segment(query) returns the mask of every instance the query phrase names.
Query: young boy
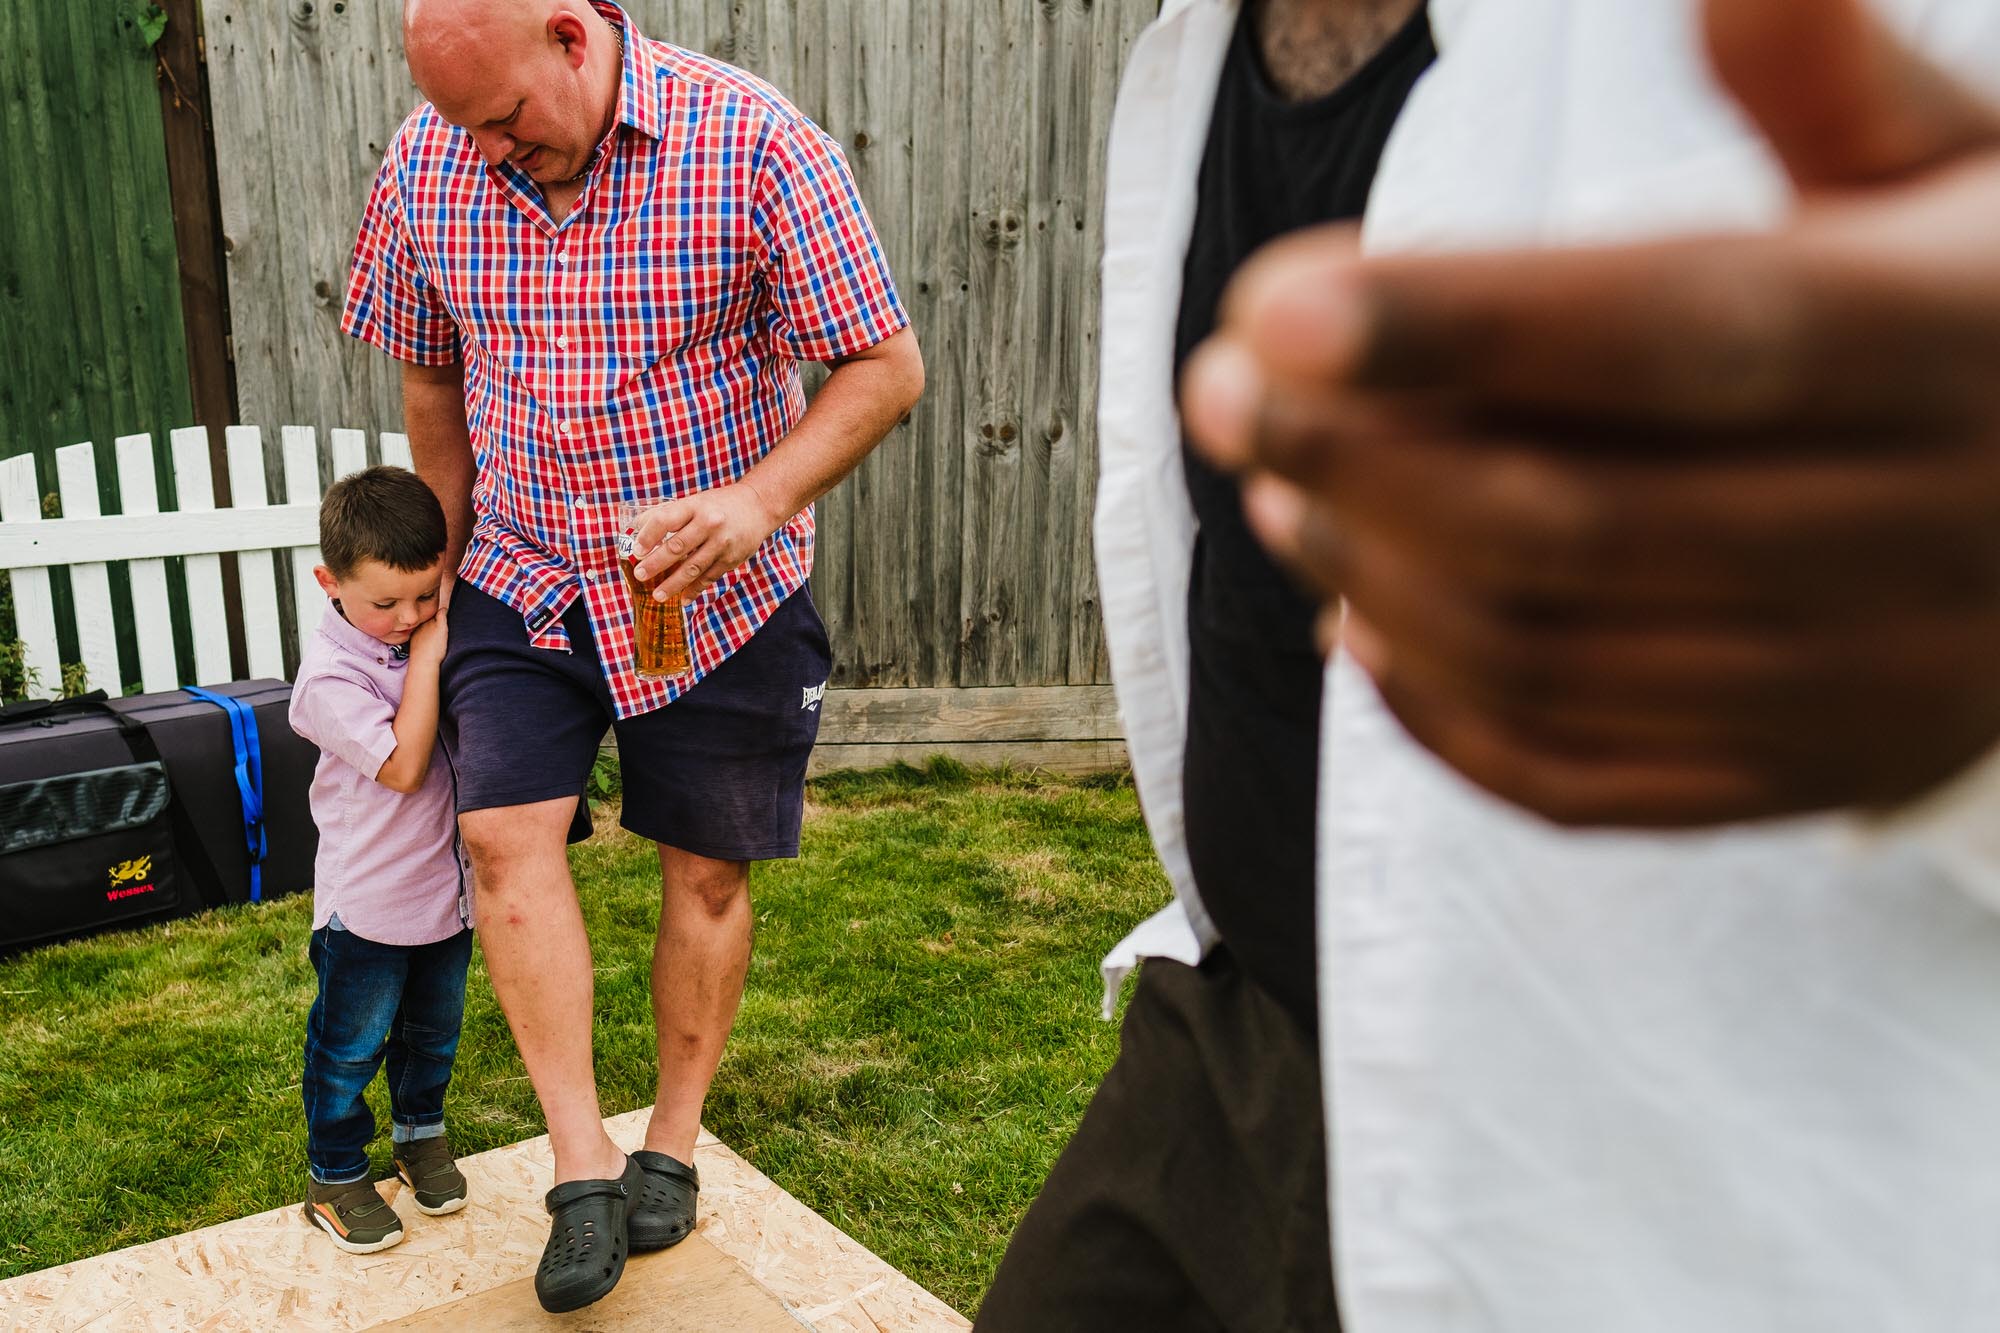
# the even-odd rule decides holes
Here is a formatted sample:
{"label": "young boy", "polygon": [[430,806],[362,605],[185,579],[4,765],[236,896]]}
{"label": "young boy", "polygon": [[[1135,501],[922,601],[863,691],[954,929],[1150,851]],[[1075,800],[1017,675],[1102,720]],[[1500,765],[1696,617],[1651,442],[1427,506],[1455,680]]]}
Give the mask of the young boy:
{"label": "young boy", "polygon": [[434,1216],[463,1208],[468,1190],[444,1137],[443,1102],[459,1037],[471,941],[467,867],[457,842],[452,774],[438,739],[439,667],[447,644],[439,602],[446,520],[431,489],[407,469],[375,466],[340,480],[327,492],[321,511],[319,584],[332,600],[302,656],[288,715],[294,729],[322,750],[310,796],[319,832],[311,954],[319,989],[308,1020],[302,1088],[307,1125],[310,1181],[304,1216],[344,1251],[367,1254],[400,1242],[403,1223],[370,1183],[369,1147],[376,1125],[362,1094],[386,1056],[395,1165],[421,1212]]}

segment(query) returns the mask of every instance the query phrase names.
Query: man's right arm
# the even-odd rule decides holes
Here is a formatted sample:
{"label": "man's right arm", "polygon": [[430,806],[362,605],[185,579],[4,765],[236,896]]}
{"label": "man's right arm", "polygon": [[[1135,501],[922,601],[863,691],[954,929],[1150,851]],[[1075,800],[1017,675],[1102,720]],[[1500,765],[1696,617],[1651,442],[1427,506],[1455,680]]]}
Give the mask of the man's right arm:
{"label": "man's right arm", "polygon": [[469,540],[472,522],[472,491],[475,469],[466,414],[462,363],[456,361],[437,367],[401,361],[404,423],[416,472],[437,495],[446,517],[445,586],[449,590]]}

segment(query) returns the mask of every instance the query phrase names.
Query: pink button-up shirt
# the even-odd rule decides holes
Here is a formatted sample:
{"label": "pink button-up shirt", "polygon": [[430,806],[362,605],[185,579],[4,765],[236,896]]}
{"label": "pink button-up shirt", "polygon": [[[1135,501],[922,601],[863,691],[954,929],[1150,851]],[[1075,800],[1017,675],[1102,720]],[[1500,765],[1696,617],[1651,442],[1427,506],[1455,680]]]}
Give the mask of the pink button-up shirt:
{"label": "pink button-up shirt", "polygon": [[322,751],[309,796],[319,837],[315,876],[313,929],[324,927],[337,912],[341,926],[376,943],[413,947],[446,939],[470,924],[470,871],[457,838],[452,771],[441,744],[436,745],[425,780],[416,792],[403,795],[374,780],[398,744],[392,728],[402,699],[407,666],[384,643],[359,631],[330,604],[302,655],[288,712],[292,728]]}

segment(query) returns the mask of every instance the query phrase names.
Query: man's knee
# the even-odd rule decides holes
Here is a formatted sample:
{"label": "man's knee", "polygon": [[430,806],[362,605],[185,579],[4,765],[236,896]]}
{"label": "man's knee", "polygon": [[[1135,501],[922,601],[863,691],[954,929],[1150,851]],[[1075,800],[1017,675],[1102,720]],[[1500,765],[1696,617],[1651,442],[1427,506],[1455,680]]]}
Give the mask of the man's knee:
{"label": "man's knee", "polygon": [[694,856],[671,848],[661,847],[661,858],[665,893],[701,911],[711,919],[725,918],[738,910],[748,897],[748,864]]}
{"label": "man's knee", "polygon": [[571,801],[559,800],[526,806],[506,807],[466,812],[459,816],[460,833],[473,868],[472,894],[476,912],[490,925],[500,918],[524,923],[537,917],[539,904],[554,902],[573,892],[565,852]]}
{"label": "man's knee", "polygon": [[563,854],[574,801],[568,797],[529,805],[490,808],[464,812],[458,818],[460,833],[476,873],[501,871],[534,859]]}

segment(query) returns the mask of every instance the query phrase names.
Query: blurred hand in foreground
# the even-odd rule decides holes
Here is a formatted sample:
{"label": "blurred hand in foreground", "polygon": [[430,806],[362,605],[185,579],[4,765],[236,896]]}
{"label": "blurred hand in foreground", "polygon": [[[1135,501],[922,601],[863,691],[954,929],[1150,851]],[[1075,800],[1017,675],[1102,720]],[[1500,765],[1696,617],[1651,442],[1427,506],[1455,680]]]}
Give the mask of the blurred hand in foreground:
{"label": "blurred hand in foreground", "polygon": [[2000,741],[2000,115],[1901,45],[1857,0],[1708,0],[1705,27],[1712,63],[1798,185],[1800,206],[1781,231],[1599,249],[1361,259],[1347,231],[1309,232],[1276,244],[1244,269],[1182,384],[1187,428],[1214,461],[1247,472],[1246,506],[1258,534],[1329,597],[1329,619],[1410,733],[1473,781],[1556,822],[1679,827],[1907,799],[1950,776]]}

